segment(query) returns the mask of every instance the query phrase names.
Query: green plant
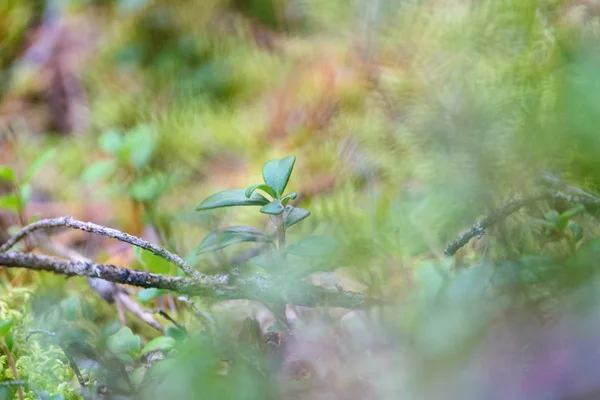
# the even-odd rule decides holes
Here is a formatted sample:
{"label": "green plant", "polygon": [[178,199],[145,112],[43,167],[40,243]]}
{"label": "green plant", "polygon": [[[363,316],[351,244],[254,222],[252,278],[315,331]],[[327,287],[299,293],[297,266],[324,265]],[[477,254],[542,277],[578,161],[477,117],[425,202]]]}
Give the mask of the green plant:
{"label": "green plant", "polygon": [[0,165],[0,181],[4,181],[10,184],[14,189],[10,192],[0,196],[0,208],[12,212],[21,218],[23,223],[25,223],[24,216],[24,211],[30,198],[32,193],[30,181],[33,177],[56,153],[55,149],[50,149],[42,154],[28,166],[20,178],[11,166],[5,165]]}
{"label": "green plant", "polygon": [[260,206],[260,212],[269,215],[272,222],[276,228],[276,240],[269,234],[253,227],[245,226],[233,226],[210,233],[199,246],[198,253],[221,249],[237,243],[248,242],[255,242],[273,244],[277,243],[277,249],[281,251],[286,247],[286,230],[309,216],[310,212],[304,209],[289,205],[290,201],[296,199],[297,195],[295,192],[284,194],[296,160],[295,156],[289,156],[285,158],[267,161],[263,166],[262,172],[264,183],[252,185],[245,190],[241,189],[228,190],[214,194],[205,199],[196,209],[200,211],[225,207],[246,206]]}

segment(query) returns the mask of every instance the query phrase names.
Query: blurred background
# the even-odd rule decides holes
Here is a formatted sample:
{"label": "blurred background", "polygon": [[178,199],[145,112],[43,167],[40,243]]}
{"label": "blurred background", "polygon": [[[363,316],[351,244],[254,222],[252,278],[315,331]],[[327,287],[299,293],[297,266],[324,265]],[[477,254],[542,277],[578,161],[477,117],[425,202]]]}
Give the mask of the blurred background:
{"label": "blurred background", "polygon": [[[288,243],[311,238],[299,257],[281,266],[289,285],[300,280],[361,292],[380,302],[358,311],[328,308],[287,310],[296,320],[292,336],[280,336],[274,349],[264,345],[264,336],[279,330],[270,310],[258,301],[217,302],[203,297],[184,301],[173,294],[127,289],[127,297],[146,310],[165,309],[176,324],[160,316],[148,317],[103,299],[101,290],[86,281],[16,269],[0,269],[0,319],[11,319],[13,327],[0,348],[0,380],[28,384],[0,386],[0,398],[82,398],[78,381],[61,347],[48,335],[25,338],[33,328],[56,332],[94,384],[85,398],[294,399],[600,399],[600,365],[597,216],[566,202],[537,202],[508,217],[450,257],[444,256],[444,247],[483,216],[510,200],[539,192],[539,174],[549,173],[592,194],[600,190],[600,2],[589,0],[0,0],[0,162],[18,178],[0,180],[0,243],[32,219],[70,215],[140,236],[182,255],[201,272],[270,273],[247,255],[249,243],[205,255],[195,251],[207,233],[231,224],[265,228],[270,222],[253,209],[195,212],[201,201],[216,191],[247,187],[260,181],[262,163],[293,154],[298,159],[288,188],[300,194],[294,204],[311,211],[312,216],[290,230]],[[96,261],[174,275],[176,268],[122,244],[81,232],[59,231],[52,243]],[[166,353],[140,350],[157,337],[176,340]],[[160,336],[153,324],[171,330]]]}

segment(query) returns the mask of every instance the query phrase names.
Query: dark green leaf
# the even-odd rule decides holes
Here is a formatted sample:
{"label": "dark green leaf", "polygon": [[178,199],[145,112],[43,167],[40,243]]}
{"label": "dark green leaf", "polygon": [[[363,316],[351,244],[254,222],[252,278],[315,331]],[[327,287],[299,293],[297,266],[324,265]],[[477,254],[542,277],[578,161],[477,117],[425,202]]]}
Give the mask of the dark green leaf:
{"label": "dark green leaf", "polygon": [[15,182],[16,176],[14,170],[10,167],[6,165],[2,165],[1,167],[0,165],[0,180],[4,180],[10,182]]}
{"label": "dark green leaf", "polygon": [[168,326],[165,331],[166,335],[173,338],[177,341],[182,341],[187,338],[188,335],[185,329],[180,328],[176,326]]}
{"label": "dark green leaf", "polygon": [[261,206],[267,204],[269,201],[255,192],[249,199],[245,195],[245,190],[236,189],[220,192],[212,195],[207,198],[198,206],[196,210],[205,210],[223,207],[240,206]]}
{"label": "dark green leaf", "polygon": [[176,342],[174,338],[167,336],[159,336],[150,341],[142,350],[141,353],[142,355],[153,351],[159,350],[167,352],[175,347]]}
{"label": "dark green leaf", "polygon": [[291,175],[296,159],[294,156],[289,156],[282,159],[275,160],[271,160],[265,163],[263,167],[263,176],[265,183],[274,189],[278,198],[283,194]]}
{"label": "dark green leaf", "polygon": [[288,228],[297,223],[301,221],[311,215],[311,214],[308,210],[296,207],[286,206],[285,223],[285,227]]}
{"label": "dark green leaf", "polygon": [[277,197],[273,188],[270,186],[266,184],[259,184],[251,186],[250,187],[246,189],[245,194],[247,198],[250,198],[251,196],[255,191],[255,190],[259,189],[264,191],[274,198],[276,198]]}
{"label": "dark green leaf", "polygon": [[224,248],[233,244],[245,242],[269,242],[273,241],[270,237],[261,231],[255,228],[246,226],[235,226],[210,233],[201,243],[198,249],[197,254]]}
{"label": "dark green leaf", "polygon": [[13,320],[12,318],[8,318],[1,321],[0,322],[0,337],[4,337],[9,331],[11,328],[13,324]]}
{"label": "dark green leaf", "polygon": [[278,215],[282,213],[284,209],[284,207],[280,200],[276,199],[260,208],[260,212],[266,214],[274,215]]}
{"label": "dark green leaf", "polygon": [[45,152],[39,157],[29,166],[25,172],[21,181],[22,185],[28,183],[38,170],[52,158],[56,154],[56,149],[52,148]]}
{"label": "dark green leaf", "polygon": [[83,172],[82,177],[83,181],[88,184],[93,183],[99,180],[107,178],[113,174],[117,170],[117,165],[114,160],[104,160],[96,162],[91,165]]}
{"label": "dark green leaf", "polygon": [[337,248],[337,241],[333,237],[326,235],[313,235],[315,236],[310,236],[298,242],[286,247],[286,253],[304,257],[321,257],[329,255]]}

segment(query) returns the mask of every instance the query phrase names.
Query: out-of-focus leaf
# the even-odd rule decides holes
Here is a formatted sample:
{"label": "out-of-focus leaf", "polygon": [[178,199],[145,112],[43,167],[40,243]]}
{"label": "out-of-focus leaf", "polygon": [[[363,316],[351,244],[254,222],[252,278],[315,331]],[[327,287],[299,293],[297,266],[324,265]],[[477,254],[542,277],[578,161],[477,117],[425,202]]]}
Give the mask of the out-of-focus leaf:
{"label": "out-of-focus leaf", "polygon": [[11,328],[13,324],[13,320],[12,318],[8,318],[1,321],[0,322],[0,337],[4,337],[9,331]]}
{"label": "out-of-focus leaf", "polygon": [[557,222],[557,226],[558,228],[563,229],[568,226],[569,222],[570,222],[570,218],[576,215],[585,211],[585,207],[584,206],[580,204],[560,214],[560,215]]}
{"label": "out-of-focus leaf", "polygon": [[145,201],[150,202],[155,200],[163,194],[165,190],[168,186],[168,182],[158,176],[150,176],[146,178],[139,180],[133,183],[129,190],[129,193],[133,199],[140,201]]}
{"label": "out-of-focus leaf", "polygon": [[4,180],[10,182],[15,182],[16,176],[14,170],[10,167],[6,165],[2,165],[1,167],[0,165],[0,180]]}
{"label": "out-of-focus leaf", "polygon": [[177,341],[181,341],[187,338],[188,336],[187,332],[183,329],[176,326],[168,326],[165,331],[166,335],[173,338]]}
{"label": "out-of-focus leaf", "polygon": [[131,364],[133,357],[137,356],[141,344],[139,336],[133,334],[133,333],[128,327],[122,327],[119,331],[107,338],[107,348],[124,363]]}
{"label": "out-of-focus leaf", "polygon": [[294,156],[289,156],[282,159],[272,160],[266,162],[263,167],[263,176],[265,183],[274,189],[278,198],[283,194],[291,175],[296,159]]}
{"label": "out-of-focus leaf", "polygon": [[196,209],[200,211],[224,207],[239,206],[260,206],[268,204],[268,200],[256,193],[255,193],[249,198],[246,197],[244,190],[236,189],[232,190],[228,190],[214,194],[205,199]]}
{"label": "out-of-focus leaf", "polygon": [[138,300],[143,303],[144,303],[148,302],[161,295],[167,292],[168,291],[160,289],[154,288],[143,288],[138,294]]}
{"label": "out-of-focus leaf", "polygon": [[21,205],[27,204],[31,197],[32,191],[31,185],[27,183],[23,183],[25,184],[20,185],[19,192],[20,190],[20,199]]}
{"label": "out-of-focus leaf", "polygon": [[2,209],[10,211],[14,213],[18,213],[19,211],[20,205],[19,198],[13,194],[11,194],[13,193],[2,196],[0,196],[0,209]]}
{"label": "out-of-focus leaf", "polygon": [[579,241],[583,238],[583,234],[582,229],[580,225],[573,221],[569,221],[568,226],[568,227],[571,231],[575,240],[575,241]]}
{"label": "out-of-focus leaf", "polygon": [[155,149],[157,141],[157,137],[153,128],[148,125],[139,125],[131,131],[128,134],[125,139],[126,144],[130,151],[131,161],[135,168],[140,169],[146,166],[150,160]]}
{"label": "out-of-focus leaf", "polygon": [[140,386],[143,381],[146,370],[146,368],[142,366],[141,366],[137,368],[132,372],[131,373],[129,377],[131,382],[136,388]]}
{"label": "out-of-focus leaf", "polygon": [[280,200],[277,199],[261,207],[260,212],[266,214],[274,215],[278,215],[282,213],[284,209],[284,207]]}
{"label": "out-of-focus leaf", "polygon": [[311,215],[311,214],[308,210],[296,207],[286,206],[285,223],[285,227],[288,228],[301,221]]}
{"label": "out-of-focus leaf", "polygon": [[548,220],[556,225],[558,224],[559,216],[560,216],[558,212],[554,210],[552,210],[548,212],[543,216]]}
{"label": "out-of-focus leaf", "polygon": [[267,193],[274,198],[276,198],[277,197],[273,188],[270,186],[266,184],[258,184],[256,185],[250,186],[250,187],[246,189],[245,194],[247,198],[250,198],[253,193],[258,189],[265,191]]}
{"label": "out-of-focus leaf", "polygon": [[159,350],[167,352],[175,347],[176,341],[174,338],[167,336],[160,336],[155,338],[145,345],[141,352],[142,355],[153,351]]}
{"label": "out-of-focus leaf", "polygon": [[119,152],[123,146],[123,139],[122,135],[118,132],[114,130],[108,130],[101,135],[99,139],[99,146],[106,152],[110,154],[115,155]]}
{"label": "out-of-focus leaf", "polygon": [[235,226],[210,233],[201,243],[198,249],[197,254],[203,253],[208,251],[212,251],[224,248],[233,244],[245,242],[272,242],[271,238],[263,232],[255,228],[247,226]]}
{"label": "out-of-focus leaf", "polygon": [[134,246],[134,254],[136,258],[144,268],[150,272],[155,273],[165,274],[170,271],[172,266],[169,261],[166,260],[138,247]]}
{"label": "out-of-focus leaf", "polygon": [[38,171],[42,167],[53,158],[57,150],[53,148],[46,151],[33,162],[26,170],[21,180],[21,184],[27,184],[31,179]]}
{"label": "out-of-focus leaf", "polygon": [[83,181],[88,184],[107,178],[113,174],[117,170],[117,165],[114,160],[104,160],[96,162],[91,165],[83,172],[82,177]]}
{"label": "out-of-focus leaf", "polygon": [[321,257],[329,255],[333,253],[337,247],[337,241],[332,236],[324,235],[313,235],[315,236],[310,236],[298,242],[288,246],[285,249],[287,253],[303,257]]}
{"label": "out-of-focus leaf", "polygon": [[5,385],[0,385],[0,400],[10,400],[11,398],[11,391],[9,386]]}

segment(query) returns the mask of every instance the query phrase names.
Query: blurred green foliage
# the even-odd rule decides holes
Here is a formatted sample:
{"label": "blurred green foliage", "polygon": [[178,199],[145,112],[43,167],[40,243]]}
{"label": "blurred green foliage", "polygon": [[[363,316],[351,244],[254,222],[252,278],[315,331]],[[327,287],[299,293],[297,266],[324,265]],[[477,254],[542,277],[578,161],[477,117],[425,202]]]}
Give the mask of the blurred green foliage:
{"label": "blurred green foliage", "polygon": [[[246,276],[276,275],[285,290],[293,290],[296,281],[309,278],[325,286],[351,286],[388,303],[368,308],[365,329],[358,318],[338,322],[318,311],[319,318],[299,329],[282,355],[265,344],[262,330],[250,319],[232,327],[203,318],[183,306],[172,315],[184,327],[172,325],[159,335],[140,326],[119,327],[113,308],[86,294],[86,285],[44,275],[26,279],[12,270],[1,276],[0,330],[19,371],[27,398],[35,398],[34,389],[65,398],[78,398],[78,383],[57,340],[78,357],[95,388],[105,387],[118,396],[242,399],[339,397],[344,398],[492,398],[565,399],[570,389],[535,376],[533,370],[551,373],[543,345],[557,325],[576,350],[560,376],[578,375],[574,382],[586,381],[586,347],[586,333],[594,329],[583,322],[597,314],[598,217],[585,212],[576,204],[541,202],[519,211],[471,242],[452,259],[442,257],[444,246],[481,217],[510,199],[539,191],[536,177],[547,170],[592,193],[600,191],[598,71],[599,13],[591,2],[520,0],[449,1],[237,0],[73,0],[60,3],[63,18],[82,18],[99,29],[98,48],[79,72],[90,109],[90,130],[73,137],[50,137],[33,129],[20,131],[13,151],[20,165],[0,168],[0,180],[18,188],[0,197],[0,208],[22,213],[36,188],[44,188],[61,200],[84,201],[81,176],[95,198],[124,199],[143,208],[143,222],[157,227],[164,245],[182,253],[204,272],[223,271],[222,265],[262,238],[261,216],[248,210],[193,213],[193,207],[211,194],[260,182],[260,164],[294,153],[301,161],[283,186],[264,177],[267,186],[253,188],[271,195],[277,215],[283,210],[283,191],[288,182],[299,194],[285,201],[311,211],[312,217],[292,229],[285,263],[278,253],[260,255],[232,270]],[[26,46],[26,27],[46,10],[44,3],[8,1],[0,5],[0,70],[4,73]],[[172,267],[139,250],[136,265],[154,273],[175,273]],[[151,308],[167,293],[145,288],[137,298]],[[293,380],[280,378],[294,357],[311,360],[313,369],[297,364]],[[37,336],[25,341],[28,331],[42,328],[58,333],[56,338]],[[0,361],[2,380],[15,379],[3,351]],[[4,99],[19,98],[19,87],[8,79]],[[42,147],[57,146],[55,157],[43,164]],[[215,257],[194,256],[199,243],[202,250],[218,250]],[[239,204],[253,200],[240,189],[234,193]],[[196,299],[202,312],[214,306],[210,299]],[[0,396],[16,394],[15,386],[0,386]],[[24,289],[11,288],[10,279],[22,279]],[[255,230],[225,230],[229,226],[256,226]],[[537,384],[524,398],[522,387]],[[517,371],[518,379],[503,370]]]}

